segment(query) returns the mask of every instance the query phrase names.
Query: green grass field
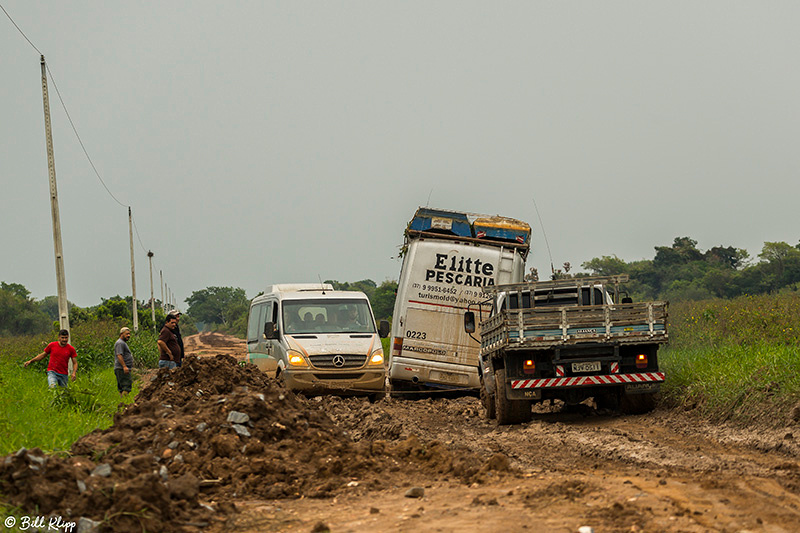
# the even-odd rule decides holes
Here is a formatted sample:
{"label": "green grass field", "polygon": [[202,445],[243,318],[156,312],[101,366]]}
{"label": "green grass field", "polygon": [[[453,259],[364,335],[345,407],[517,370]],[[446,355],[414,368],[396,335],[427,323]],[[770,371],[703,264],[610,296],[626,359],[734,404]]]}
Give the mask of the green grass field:
{"label": "green grass field", "polygon": [[670,345],[660,352],[660,365],[667,373],[667,380],[662,389],[662,399],[665,406],[696,410],[707,418],[717,421],[727,420],[742,424],[758,423],[781,426],[791,418],[793,409],[800,400],[800,296],[795,293],[765,296],[746,296],[735,299],[677,303],[670,306]]}
{"label": "green grass field", "polygon": [[4,362],[0,371],[2,382],[0,389],[0,433],[7,435],[0,443],[0,454],[6,454],[22,447],[30,448],[37,447],[49,452],[67,450],[77,438],[97,428],[105,429],[110,426],[118,406],[122,402],[131,402],[138,391],[138,382],[134,382],[134,389],[127,399],[121,399],[116,387],[116,381],[112,368],[95,370],[90,373],[78,372],[76,380],[66,388],[48,388],[45,372],[39,368],[22,368],[16,364]]}
{"label": "green grass field", "polygon": [[[113,322],[94,322],[73,327],[71,342],[78,352],[77,379],[66,388],[49,389],[46,376],[47,358],[24,368],[25,361],[42,352],[47,343],[55,339],[54,334],[29,337],[0,337],[0,432],[4,437],[0,442],[0,454],[5,454],[23,447],[29,448],[38,447],[49,452],[68,450],[75,440],[94,429],[109,427],[120,403],[133,401],[140,384],[135,379],[132,394],[122,400],[116,388],[116,381],[113,371],[113,344],[117,341],[120,324]],[[130,345],[139,368],[153,366],[157,360],[154,332],[140,331],[131,340]]]}

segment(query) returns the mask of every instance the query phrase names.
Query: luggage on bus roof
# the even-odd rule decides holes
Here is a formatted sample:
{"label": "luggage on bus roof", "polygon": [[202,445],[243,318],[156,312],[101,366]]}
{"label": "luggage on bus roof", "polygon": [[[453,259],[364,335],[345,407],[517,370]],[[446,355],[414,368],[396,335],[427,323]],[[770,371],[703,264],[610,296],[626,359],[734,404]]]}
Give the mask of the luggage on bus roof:
{"label": "luggage on bus roof", "polygon": [[526,244],[529,242],[531,230],[527,223],[514,219],[497,216],[492,217],[484,217],[478,218],[474,221],[473,226],[476,238],[483,238],[495,240],[501,240]]}
{"label": "luggage on bus roof", "polygon": [[468,218],[466,214],[462,213],[424,208],[419,208],[409,224],[409,230],[443,233],[464,237],[473,237],[471,226]]}

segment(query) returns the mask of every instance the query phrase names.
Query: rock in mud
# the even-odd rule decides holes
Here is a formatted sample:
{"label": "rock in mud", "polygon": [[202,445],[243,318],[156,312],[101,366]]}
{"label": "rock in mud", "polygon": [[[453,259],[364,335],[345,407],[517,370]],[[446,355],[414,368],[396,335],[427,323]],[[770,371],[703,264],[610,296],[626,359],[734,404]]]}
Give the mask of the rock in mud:
{"label": "rock in mud", "polygon": [[423,487],[412,487],[405,492],[405,497],[410,498],[420,498],[424,497],[425,492]]}

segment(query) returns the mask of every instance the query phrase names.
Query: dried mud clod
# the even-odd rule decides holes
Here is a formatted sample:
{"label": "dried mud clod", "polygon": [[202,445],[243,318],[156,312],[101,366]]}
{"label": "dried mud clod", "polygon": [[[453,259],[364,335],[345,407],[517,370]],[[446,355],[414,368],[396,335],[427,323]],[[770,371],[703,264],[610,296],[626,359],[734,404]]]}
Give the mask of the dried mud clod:
{"label": "dried mud clod", "polygon": [[188,357],[177,371],[162,369],[137,397],[135,402],[116,415],[112,427],[85,435],[71,447],[71,457],[47,456],[39,450],[21,450],[0,460],[0,493],[5,502],[26,511],[99,520],[108,531],[179,531],[183,524],[207,523],[235,508],[227,503],[243,497],[271,499],[330,496],[353,487],[381,488],[394,479],[415,474],[456,477],[468,483],[480,482],[488,472],[508,472],[508,459],[497,456],[486,462],[471,453],[433,441],[424,442],[412,435],[401,437],[399,427],[386,413],[375,412],[366,400],[352,400],[352,418],[368,422],[358,440],[335,424],[319,403],[296,397],[252,366],[240,366],[233,357],[220,355],[212,358]]}

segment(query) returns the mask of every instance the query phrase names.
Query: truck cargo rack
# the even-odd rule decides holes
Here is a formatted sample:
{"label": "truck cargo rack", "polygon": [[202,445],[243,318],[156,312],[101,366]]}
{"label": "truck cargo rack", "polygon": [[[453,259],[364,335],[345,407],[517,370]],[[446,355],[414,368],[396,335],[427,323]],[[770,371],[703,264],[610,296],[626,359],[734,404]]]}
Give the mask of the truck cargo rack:
{"label": "truck cargo rack", "polygon": [[500,292],[537,291],[542,291],[573,288],[577,289],[592,287],[599,285],[607,286],[611,285],[618,291],[619,285],[629,281],[629,276],[626,274],[611,276],[591,276],[541,281],[532,281],[513,284],[495,285],[483,287],[483,292],[489,296],[493,296]]}
{"label": "truck cargo rack", "polygon": [[664,343],[668,341],[667,328],[668,302],[647,302],[606,305],[550,307],[504,310],[481,323],[481,350],[490,351],[500,349],[551,348],[555,342],[561,345],[574,345],[587,342],[614,343]]}

